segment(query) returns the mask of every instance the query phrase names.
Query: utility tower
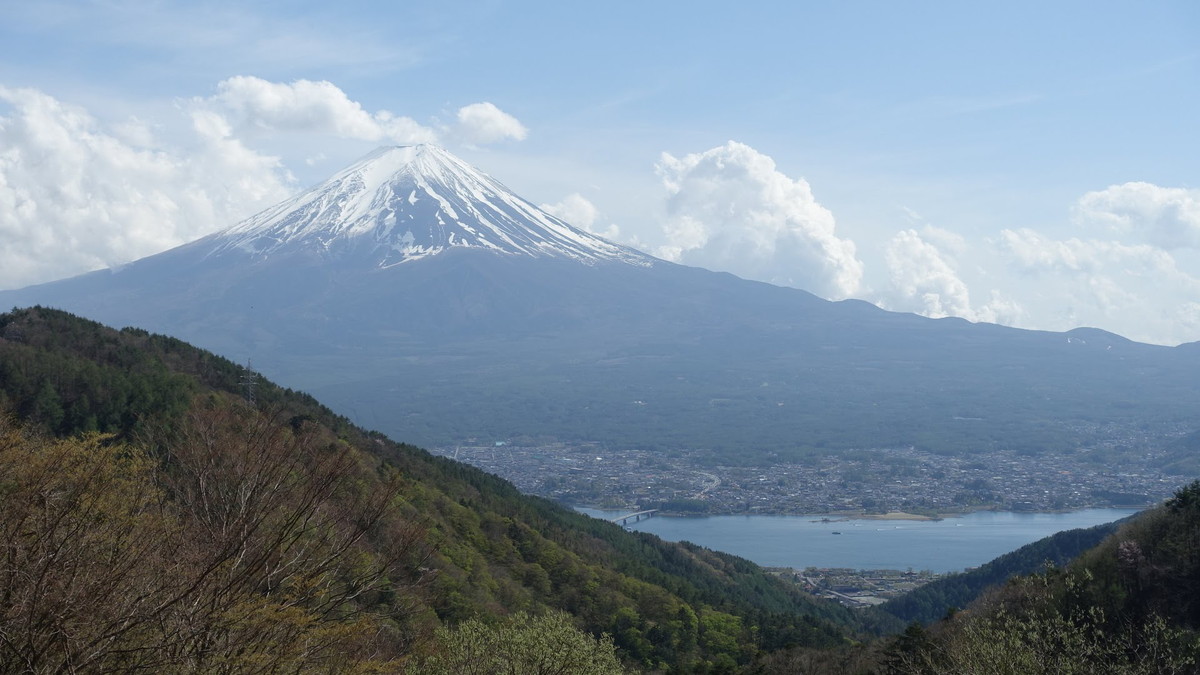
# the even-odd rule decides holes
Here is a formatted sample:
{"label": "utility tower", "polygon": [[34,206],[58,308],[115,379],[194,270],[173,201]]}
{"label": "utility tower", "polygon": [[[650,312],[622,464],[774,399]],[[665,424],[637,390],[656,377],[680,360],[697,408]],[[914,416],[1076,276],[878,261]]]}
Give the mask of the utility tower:
{"label": "utility tower", "polygon": [[252,361],[248,358],[246,364],[243,368],[242,374],[240,378],[240,383],[244,390],[244,394],[245,398],[251,405],[256,407],[256,388],[258,381],[258,375],[252,366]]}

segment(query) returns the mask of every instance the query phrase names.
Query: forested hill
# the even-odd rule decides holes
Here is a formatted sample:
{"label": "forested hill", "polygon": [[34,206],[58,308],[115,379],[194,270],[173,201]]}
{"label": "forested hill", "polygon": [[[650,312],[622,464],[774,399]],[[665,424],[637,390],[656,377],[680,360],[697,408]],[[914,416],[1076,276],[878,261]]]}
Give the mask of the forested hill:
{"label": "forested hill", "polygon": [[1026,545],[974,569],[946,576],[884,603],[873,610],[885,612],[907,623],[915,621],[927,623],[939,620],[948,614],[965,607],[990,588],[1004,583],[1013,577],[1041,572],[1048,566],[1062,566],[1098,544],[1118,529],[1123,520],[1091,527],[1063,531]]}
{"label": "forested hill", "polygon": [[927,628],[915,622],[885,650],[886,672],[931,675],[985,672],[1018,675],[1033,673],[1200,673],[1200,484],[1199,480],[1180,490],[1163,505],[1128,518],[1098,545],[1088,549],[1065,566],[1011,579],[1008,583],[994,588],[964,609]]}
{"label": "forested hill", "polygon": [[819,602],[739,558],[631,532],[520,493],[496,477],[356,427],[307,396],[252,377],[238,365],[174,339],[131,328],[118,331],[54,310],[32,308],[0,315],[0,404],[11,416],[0,431],[0,533],[8,558],[0,603],[0,661],[19,671],[170,671],[394,670],[435,665],[468,641],[452,631],[469,618],[471,629],[523,625],[516,613],[568,612],[572,626],[594,636],[609,634],[622,661],[631,668],[711,672],[734,669],[760,654],[790,646],[836,646],[863,629],[854,615],[836,605]]}

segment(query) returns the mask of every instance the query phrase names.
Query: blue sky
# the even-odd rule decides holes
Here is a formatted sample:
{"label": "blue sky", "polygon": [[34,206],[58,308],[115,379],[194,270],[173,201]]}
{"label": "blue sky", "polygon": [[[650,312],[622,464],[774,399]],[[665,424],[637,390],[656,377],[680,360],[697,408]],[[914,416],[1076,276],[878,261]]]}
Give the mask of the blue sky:
{"label": "blue sky", "polygon": [[0,287],[16,287],[135,259],[227,225],[329,174],[379,144],[434,140],[577,225],[669,258],[807,289],[829,298],[860,297],[893,309],[1058,330],[1084,324],[1167,345],[1200,338],[1200,5],[1190,2],[1083,2],[603,3],[455,2],[322,3],[0,2],[0,237]]}

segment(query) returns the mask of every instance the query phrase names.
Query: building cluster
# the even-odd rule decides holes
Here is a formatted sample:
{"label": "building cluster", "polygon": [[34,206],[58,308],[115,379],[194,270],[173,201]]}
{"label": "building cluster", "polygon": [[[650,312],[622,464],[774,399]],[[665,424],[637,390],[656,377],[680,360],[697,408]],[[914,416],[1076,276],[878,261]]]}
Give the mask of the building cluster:
{"label": "building cluster", "polygon": [[645,450],[604,448],[596,444],[515,445],[498,443],[442,448],[436,451],[504,477],[525,492],[572,504],[617,508],[661,508],[667,512],[724,514],[731,513],[812,514],[903,511],[926,514],[951,513],[980,508],[1037,511],[1119,506],[1143,506],[1160,501],[1191,480],[1188,476],[1174,475],[1153,468],[1158,458],[1152,453],[1127,454],[1116,463],[1101,451],[1079,450],[1069,453],[1020,454],[1009,450],[982,454],[940,455],[909,448],[852,451],[816,457],[806,462],[759,467],[697,465],[687,452],[665,453]]}
{"label": "building cluster", "polygon": [[920,587],[943,576],[927,570],[922,571],[881,569],[875,570],[866,570],[846,568],[822,568],[808,567],[803,569],[787,568],[768,568],[771,572],[800,585],[807,591],[815,595],[836,601],[848,607],[861,608],[880,604]]}

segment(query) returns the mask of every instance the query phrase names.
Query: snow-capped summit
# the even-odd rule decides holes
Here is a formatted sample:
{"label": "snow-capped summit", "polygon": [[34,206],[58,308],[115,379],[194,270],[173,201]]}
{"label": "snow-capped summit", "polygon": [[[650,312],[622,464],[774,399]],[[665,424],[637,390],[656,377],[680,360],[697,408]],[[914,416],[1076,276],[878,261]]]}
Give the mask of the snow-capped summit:
{"label": "snow-capped summit", "polygon": [[308,251],[336,257],[363,256],[382,268],[426,257],[456,247],[476,248],[517,255],[572,258],[588,263],[612,259],[646,266],[652,258],[571,226],[522,199],[499,182],[435,145],[381,147],[322,183],[213,236],[212,255],[238,251],[262,258],[282,251]]}

